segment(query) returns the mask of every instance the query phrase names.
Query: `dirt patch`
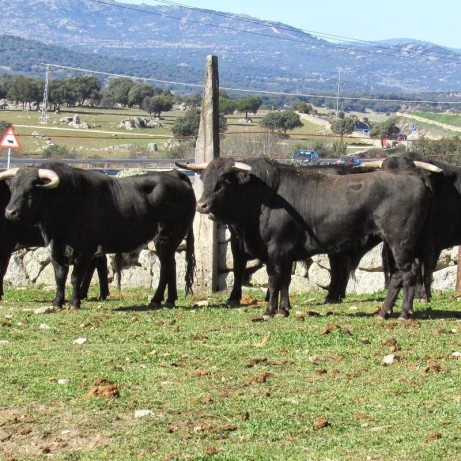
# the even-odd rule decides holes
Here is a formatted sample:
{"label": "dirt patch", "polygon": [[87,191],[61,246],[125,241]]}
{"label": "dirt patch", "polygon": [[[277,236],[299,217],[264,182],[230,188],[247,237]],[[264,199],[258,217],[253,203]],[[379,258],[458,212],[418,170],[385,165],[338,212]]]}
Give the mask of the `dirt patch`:
{"label": "dirt patch", "polygon": [[91,422],[81,415],[75,415],[63,408],[61,403],[54,406],[38,406],[31,408],[6,408],[0,409],[0,459],[12,459],[26,457],[34,457],[45,454],[56,454],[62,451],[90,451],[97,447],[108,445],[110,441],[108,435],[98,427],[90,432],[85,433],[91,426]]}

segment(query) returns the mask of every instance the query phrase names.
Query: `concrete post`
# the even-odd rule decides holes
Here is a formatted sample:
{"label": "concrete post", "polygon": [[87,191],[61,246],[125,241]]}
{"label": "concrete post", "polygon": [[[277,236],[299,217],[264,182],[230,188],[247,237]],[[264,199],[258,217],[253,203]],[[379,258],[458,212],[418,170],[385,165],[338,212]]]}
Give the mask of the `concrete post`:
{"label": "concrete post", "polygon": [[[219,156],[220,151],[219,142],[219,89],[218,62],[216,56],[207,56],[206,63],[204,90],[199,131],[195,149],[195,159],[196,163],[208,162]],[[197,213],[194,223],[195,245],[195,251],[197,266],[195,292],[208,293],[218,291],[218,225],[203,215]],[[197,199],[201,197],[204,185],[197,174],[194,181],[194,188]]]}

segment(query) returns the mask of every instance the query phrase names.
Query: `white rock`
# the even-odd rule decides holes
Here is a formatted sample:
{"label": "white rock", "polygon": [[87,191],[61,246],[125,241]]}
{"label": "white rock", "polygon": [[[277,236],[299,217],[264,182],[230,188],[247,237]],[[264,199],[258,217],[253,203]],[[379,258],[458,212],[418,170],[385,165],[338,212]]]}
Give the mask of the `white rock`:
{"label": "white rock", "polygon": [[144,409],[142,410],[136,410],[134,413],[134,418],[140,418],[148,416],[152,414],[152,410]]}
{"label": "white rock", "polygon": [[73,344],[82,345],[87,342],[87,338],[81,337],[78,338],[73,341]]}

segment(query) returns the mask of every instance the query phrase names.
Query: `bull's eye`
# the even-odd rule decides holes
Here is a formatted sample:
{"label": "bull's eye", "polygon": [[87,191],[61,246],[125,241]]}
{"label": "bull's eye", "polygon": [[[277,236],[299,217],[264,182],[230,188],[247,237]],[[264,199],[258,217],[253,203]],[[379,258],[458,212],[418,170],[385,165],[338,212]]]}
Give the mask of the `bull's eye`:
{"label": "bull's eye", "polygon": [[231,185],[234,181],[233,181],[231,176],[223,176],[216,184],[215,191],[218,192],[225,188],[226,187]]}

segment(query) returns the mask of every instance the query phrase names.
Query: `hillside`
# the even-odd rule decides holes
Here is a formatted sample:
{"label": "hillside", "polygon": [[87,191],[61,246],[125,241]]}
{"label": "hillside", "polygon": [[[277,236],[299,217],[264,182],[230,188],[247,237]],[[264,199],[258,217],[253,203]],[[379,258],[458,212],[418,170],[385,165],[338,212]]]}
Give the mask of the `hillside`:
{"label": "hillside", "polygon": [[[381,45],[334,44],[282,23],[266,22],[246,16],[172,6],[125,5],[111,0],[13,0],[1,3],[4,20],[0,24],[1,37],[0,56],[4,69],[43,76],[44,70],[40,65],[44,61],[66,66],[89,68],[93,70],[198,85],[202,84],[205,58],[210,54],[218,55],[220,70],[220,83],[222,87],[308,94],[335,94],[338,81],[338,69],[342,72],[341,92],[352,94],[377,93],[440,92],[457,91],[461,85],[460,52],[413,40],[397,39]],[[8,35],[27,40],[14,43]]]}

